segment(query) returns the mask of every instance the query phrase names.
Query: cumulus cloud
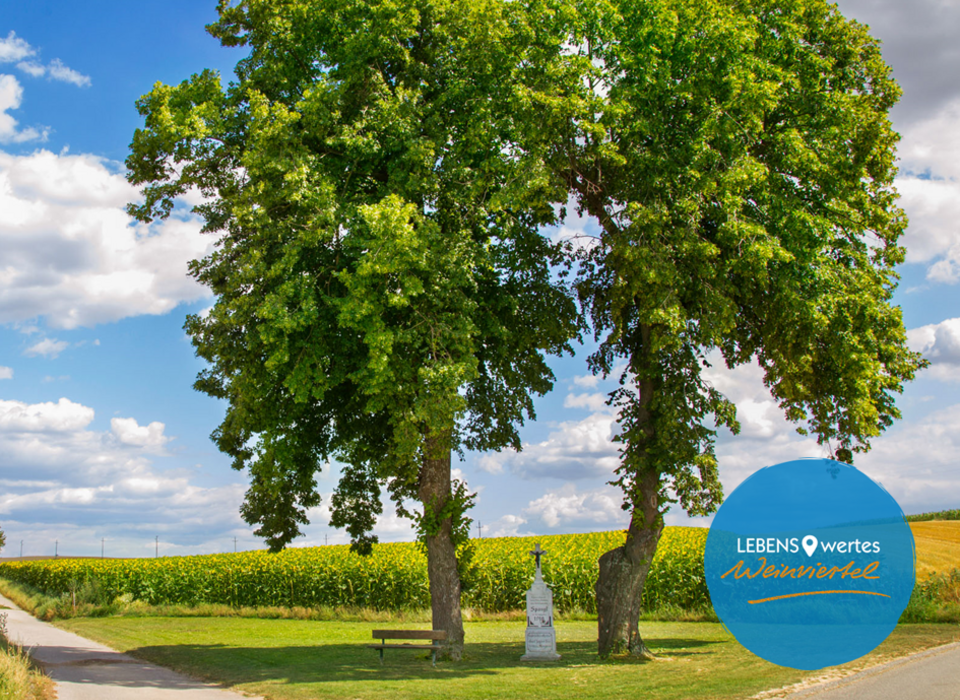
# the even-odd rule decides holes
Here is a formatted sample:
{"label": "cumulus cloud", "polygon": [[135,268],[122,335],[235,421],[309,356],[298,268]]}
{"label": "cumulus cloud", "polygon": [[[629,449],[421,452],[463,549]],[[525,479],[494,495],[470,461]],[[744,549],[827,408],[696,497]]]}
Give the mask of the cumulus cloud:
{"label": "cumulus cloud", "polygon": [[58,402],[32,403],[0,399],[0,482],[4,487],[0,497],[0,511],[6,532],[32,541],[34,547],[45,532],[54,530],[61,542],[78,541],[96,531],[98,550],[100,536],[113,538],[115,555],[123,539],[124,554],[131,555],[155,534],[162,534],[168,542],[176,540],[182,548],[196,552],[195,543],[207,541],[212,533],[223,533],[224,545],[227,532],[244,530],[237,511],[245,490],[242,483],[206,488],[195,484],[193,471],[158,469],[150,455],[160,454],[160,448],[170,439],[164,435],[164,424],[156,421],[142,426],[133,418],[113,418],[109,432],[90,429],[95,417],[94,409],[62,397]]}
{"label": "cumulus cloud", "polygon": [[0,366],[0,380],[7,379],[12,379],[14,374],[12,368],[4,366]]}
{"label": "cumulus cloud", "polygon": [[946,319],[939,323],[922,326],[908,331],[908,344],[911,349],[922,353],[931,362],[931,366],[925,371],[929,376],[939,379],[952,380],[960,380],[960,318]]}
{"label": "cumulus cloud", "polygon": [[33,77],[42,77],[46,75],[49,79],[67,82],[82,87],[90,86],[91,82],[89,77],[66,66],[59,58],[55,58],[46,65],[29,58],[37,55],[38,51],[22,38],[16,36],[15,32],[11,31],[5,39],[0,39],[0,63],[11,63],[16,62],[17,68]]}
{"label": "cumulus cloud", "polygon": [[577,394],[569,393],[564,400],[564,407],[569,408],[582,408],[594,411],[602,411],[606,410],[607,395],[600,393],[585,393]]}
{"label": "cumulus cloud", "polygon": [[910,220],[907,231],[901,242],[907,249],[907,262],[927,264],[927,280],[938,283],[954,284],[960,281],[960,177],[960,96],[932,114],[909,124],[903,131],[903,136],[898,151],[902,162],[901,169],[905,174],[897,179],[895,184],[901,196],[900,203]]}
{"label": "cumulus cloud", "polygon": [[47,67],[47,73],[50,78],[56,80],[70,83],[80,87],[86,87],[91,85],[91,81],[90,77],[68,67],[59,59],[54,59]]}
{"label": "cumulus cloud", "polygon": [[181,214],[149,226],[137,224],[123,210],[126,203],[138,199],[138,192],[106,160],[90,155],[55,154],[42,149],[30,155],[17,156],[0,152],[0,247],[5,251],[0,266],[0,323],[22,323],[43,316],[51,327],[67,329],[104,323],[142,314],[164,314],[180,304],[209,296],[206,290],[187,276],[187,263],[210,252],[214,238],[198,234],[202,223],[194,217]]}
{"label": "cumulus cloud", "polygon": [[22,402],[10,400],[0,400],[0,433],[57,433],[78,431],[86,427],[94,418],[94,410],[65,398],[61,398],[57,403],[50,402],[35,404],[26,404]]}
{"label": "cumulus cloud", "polygon": [[578,375],[573,377],[572,381],[576,386],[584,388],[596,388],[600,380],[600,375],[588,374],[586,375]]}
{"label": "cumulus cloud", "polygon": [[525,531],[521,532],[521,528],[527,524],[527,520],[519,515],[507,514],[483,526],[484,537],[510,537],[527,536],[535,533]]}
{"label": "cumulus cloud", "polygon": [[43,356],[52,359],[58,357],[60,353],[69,346],[69,342],[44,338],[44,339],[27,348],[23,354],[27,356]]}
{"label": "cumulus cloud", "polygon": [[960,502],[960,446],[960,403],[933,412],[920,419],[897,425],[874,443],[874,447],[868,454],[856,456],[856,465],[886,488],[907,513],[953,508]]}
{"label": "cumulus cloud", "polygon": [[[907,261],[928,264],[927,277],[930,281],[952,284],[960,280],[960,209],[960,182],[949,180],[934,180],[916,177],[898,178],[896,184],[901,196],[900,204],[911,221],[901,242],[907,249]],[[960,129],[960,120],[956,128]]]}
{"label": "cumulus cloud", "polygon": [[48,132],[38,130],[32,127],[19,128],[19,122],[7,112],[19,108],[22,101],[23,88],[13,75],[0,74],[0,143],[21,143],[36,140],[46,140]]}
{"label": "cumulus cloud", "polygon": [[892,68],[893,75],[902,86],[904,94],[902,101],[895,109],[895,120],[903,125],[925,118],[956,97],[960,96],[960,87],[953,76],[953,71],[943,67],[955,66],[960,60],[960,51],[956,39],[960,29],[960,12],[956,3],[933,0],[839,0],[839,8],[844,15],[869,25],[871,34],[881,40],[884,59]]}
{"label": "cumulus cloud", "polygon": [[599,225],[595,218],[585,212],[581,215],[577,211],[576,198],[570,198],[566,205],[566,216],[558,226],[554,227],[550,237],[551,241],[555,243],[563,242],[571,245],[577,249],[589,249],[598,243],[600,234]]}
{"label": "cumulus cloud", "polygon": [[617,429],[615,417],[609,412],[597,412],[579,421],[562,422],[543,442],[526,444],[519,453],[511,450],[485,455],[478,460],[477,467],[482,471],[493,474],[502,473],[505,467],[522,478],[533,479],[546,477],[569,480],[596,478],[612,475],[619,463],[618,445],[612,441]]}
{"label": "cumulus cloud", "polygon": [[17,68],[33,77],[43,77],[46,73],[46,67],[34,61],[22,61],[17,64]]}
{"label": "cumulus cloud", "polygon": [[577,529],[585,526],[607,528],[624,527],[626,516],[621,506],[623,501],[622,496],[616,488],[608,486],[580,491],[572,484],[566,484],[562,488],[548,492],[539,498],[530,502],[524,513],[530,518],[539,520],[550,529]]}
{"label": "cumulus cloud", "polygon": [[35,54],[35,50],[31,47],[29,43],[17,36],[14,31],[10,31],[6,38],[0,38],[0,63],[14,62],[19,61]]}
{"label": "cumulus cloud", "polygon": [[79,87],[89,87],[92,83],[90,77],[68,67],[59,59],[55,59],[46,66],[34,61],[23,61],[17,64],[17,68],[33,77],[45,77],[49,79],[73,84]]}
{"label": "cumulus cloud", "polygon": [[141,447],[157,449],[162,448],[171,438],[164,436],[165,425],[161,422],[155,421],[146,426],[140,426],[134,418],[111,418],[111,429],[113,433],[121,443]]}
{"label": "cumulus cloud", "polygon": [[960,5],[942,0],[839,0],[839,8],[843,14],[869,26],[871,34],[882,41],[883,56],[903,90],[901,102],[892,109],[893,124],[902,136],[898,149],[900,175],[895,184],[901,195],[900,203],[910,220],[908,230],[901,242],[907,249],[907,261],[925,265],[929,282],[952,285],[960,281],[960,170],[960,85],[950,68],[960,62],[960,46],[955,39],[960,29]]}

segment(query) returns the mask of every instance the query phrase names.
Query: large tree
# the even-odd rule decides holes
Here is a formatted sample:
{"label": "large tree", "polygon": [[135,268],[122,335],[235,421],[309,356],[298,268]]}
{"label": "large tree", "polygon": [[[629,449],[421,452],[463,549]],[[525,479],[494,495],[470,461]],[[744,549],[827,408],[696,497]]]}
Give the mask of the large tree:
{"label": "large tree", "polygon": [[451,452],[519,447],[517,426],[533,414],[532,395],[547,392],[554,381],[543,354],[563,352],[577,331],[576,304],[551,267],[560,252],[539,230],[557,217],[556,201],[566,201],[565,189],[515,147],[525,126],[510,108],[525,35],[520,6],[502,2],[314,0],[244,0],[233,6],[221,0],[218,20],[207,29],[226,46],[247,46],[250,54],[237,65],[237,81],[223,88],[218,75],[207,70],[174,87],[159,84],[137,103],[146,125],[135,133],[128,164],[130,181],[143,187],[144,201],[129,208],[140,221],[170,215],[177,198],[195,187],[208,199],[195,210],[218,240],[216,252],[192,265],[192,274],[218,295],[209,315],[189,317],[186,325],[199,355],[209,362],[195,388],[228,402],[226,416],[212,437],[238,469],[248,469],[253,479],[241,512],[276,551],[294,538],[318,499],[316,473],[332,457],[346,465],[333,501],[334,524],[347,527],[358,550],[367,552],[376,538],[370,535],[385,486],[401,512],[413,516],[426,545],[434,627],[448,631],[448,654],[459,658],[463,641],[456,543],[465,537],[470,496],[461,483],[451,483]]}
{"label": "large tree", "polygon": [[619,413],[622,462],[613,481],[622,488],[630,521],[625,544],[601,557],[597,594],[600,653],[647,654],[638,626],[643,586],[663,528],[663,513],[675,502],[693,516],[712,513],[723,499],[713,444],[718,427],[738,431],[735,406],[704,378],[709,358],[720,356],[727,367],[758,362],[770,393],[802,434],[812,433],[836,459],[849,462],[900,415],[893,399],[924,361],[908,349],[900,309],[890,304],[904,252],[897,242],[906,225],[894,188],[896,135],[886,115],[900,94],[874,38],[822,0],[569,0],[570,11],[540,29],[541,61],[560,79],[532,90],[532,103],[552,115],[537,144],[583,210],[600,222],[600,236],[583,254],[579,289],[601,345],[589,363],[605,377],[620,367],[620,387],[609,396]]}

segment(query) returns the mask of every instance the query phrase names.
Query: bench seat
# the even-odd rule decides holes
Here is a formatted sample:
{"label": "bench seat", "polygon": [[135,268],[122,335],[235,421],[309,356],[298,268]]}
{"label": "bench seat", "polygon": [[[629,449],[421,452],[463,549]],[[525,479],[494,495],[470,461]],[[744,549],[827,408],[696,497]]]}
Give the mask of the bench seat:
{"label": "bench seat", "polygon": [[[446,639],[447,635],[444,630],[374,630],[372,636],[376,639],[380,639],[382,643],[369,645],[368,648],[379,650],[381,665],[383,661],[383,649],[399,649],[428,650],[432,652],[432,662],[435,667],[437,651],[441,649],[441,645],[437,643]],[[398,643],[387,643],[387,639],[392,640],[402,639],[421,640],[433,642],[426,644]]]}

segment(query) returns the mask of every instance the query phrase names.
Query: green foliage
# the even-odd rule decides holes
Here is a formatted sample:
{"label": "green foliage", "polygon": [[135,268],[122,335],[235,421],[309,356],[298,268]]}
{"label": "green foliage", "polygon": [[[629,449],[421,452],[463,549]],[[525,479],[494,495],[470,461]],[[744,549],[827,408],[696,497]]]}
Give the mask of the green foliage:
{"label": "green foliage", "polygon": [[[1,563],[0,577],[42,591],[54,599],[47,605],[69,607],[71,586],[78,592],[78,604],[102,604],[122,596],[156,605],[224,604],[234,607],[361,607],[379,610],[416,610],[430,606],[425,555],[414,543],[382,544],[375,546],[368,557],[360,556],[345,546],[292,549],[276,554],[260,552],[151,559],[67,559]],[[508,611],[525,608],[525,593],[533,579],[533,562],[528,553],[538,541],[549,553],[542,559],[544,580],[553,588],[556,611],[596,611],[594,590],[599,555],[624,541],[623,531],[578,535],[560,535],[535,538],[493,538],[470,540],[471,557],[458,557],[465,562],[463,605],[487,612]],[[645,590],[644,607],[651,610],[672,606],[686,610],[710,608],[703,570],[703,552],[707,531],[700,528],[667,528],[655,557]]]}
{"label": "green foliage", "polygon": [[908,515],[904,518],[909,522],[921,522],[937,520],[960,520],[960,509],[955,509],[949,510],[912,515]]}
{"label": "green foliage", "polygon": [[[735,408],[703,375],[709,357],[719,355],[729,368],[756,361],[763,370],[764,382],[788,418],[847,463],[900,415],[893,398],[926,362],[907,348],[900,308],[890,304],[904,252],[897,242],[907,224],[894,188],[896,140],[887,113],[900,94],[874,38],[823,0],[649,0],[583,0],[542,29],[543,63],[564,80],[530,82],[530,111],[548,113],[528,147],[544,154],[554,175],[576,196],[577,206],[600,222],[600,238],[583,253],[578,287],[601,346],[589,361],[597,374],[620,373],[621,386],[610,395],[621,423],[622,462],[616,477],[639,518],[641,502],[678,503],[690,514],[709,514],[723,500],[714,450],[715,431],[722,426],[738,432]],[[653,487],[640,487],[644,475],[655,475]]]}
{"label": "green foliage", "polygon": [[960,623],[960,569],[953,569],[952,571],[934,574],[925,580],[916,584],[910,600],[900,619],[901,623],[921,622]]}
{"label": "green foliage", "polygon": [[376,539],[369,534],[384,485],[398,504],[420,497],[417,484],[427,441],[436,438],[446,450],[519,448],[518,426],[533,415],[533,395],[548,392],[554,379],[543,355],[567,351],[579,324],[571,293],[551,271],[562,251],[538,230],[557,219],[553,204],[566,201],[566,192],[511,146],[518,129],[509,74],[522,61],[515,24],[522,7],[493,0],[468,4],[429,0],[370,3],[351,0],[245,0],[219,4],[219,18],[208,30],[225,45],[250,48],[237,67],[238,82],[223,87],[216,72],[205,71],[176,86],[158,85],[137,103],[146,125],[134,134],[128,180],[143,187],[144,201],[128,208],[141,221],[171,215],[177,197],[196,187],[210,199],[193,209],[220,238],[216,252],[190,266],[192,274],[218,296],[208,316],[190,316],[185,324],[199,355],[209,363],[194,387],[228,402],[226,418],[212,436],[237,469],[249,469],[253,478],[241,514],[276,551],[298,535],[308,509],[317,505],[315,473],[332,457],[349,466],[332,503],[335,524],[347,528],[358,551],[367,551]]}
{"label": "green foliage", "polygon": [[0,531],[0,551],[4,547],[6,542],[5,535],[1,529]]}

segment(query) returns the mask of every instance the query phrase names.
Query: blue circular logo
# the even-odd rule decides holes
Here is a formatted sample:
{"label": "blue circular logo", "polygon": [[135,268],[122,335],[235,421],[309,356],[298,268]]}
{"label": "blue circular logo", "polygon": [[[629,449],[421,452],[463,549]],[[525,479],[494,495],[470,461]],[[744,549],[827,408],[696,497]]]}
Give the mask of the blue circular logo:
{"label": "blue circular logo", "polygon": [[720,619],[743,646],[770,662],[798,669],[813,670],[849,662],[871,651],[891,633],[908,602],[915,583],[915,555],[913,535],[897,502],[881,487],[851,465],[825,459],[805,459],[778,464],[757,471],[728,496],[714,517],[705,548],[705,574],[713,605]]}

